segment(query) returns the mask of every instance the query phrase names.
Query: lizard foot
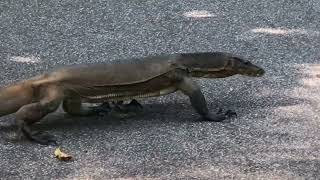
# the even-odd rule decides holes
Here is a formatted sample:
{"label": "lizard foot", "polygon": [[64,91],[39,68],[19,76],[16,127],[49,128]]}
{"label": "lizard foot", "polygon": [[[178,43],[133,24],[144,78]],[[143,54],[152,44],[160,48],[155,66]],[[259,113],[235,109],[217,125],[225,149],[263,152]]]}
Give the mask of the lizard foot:
{"label": "lizard foot", "polygon": [[142,105],[137,101],[134,99],[128,104],[119,104],[113,107],[110,113],[113,117],[122,119],[123,118],[129,118],[134,117],[142,113],[143,109]]}
{"label": "lizard foot", "polygon": [[44,145],[52,145],[56,146],[57,144],[56,140],[55,140],[54,136],[51,135],[45,132],[32,132],[29,126],[28,126],[24,123],[22,123],[19,129],[18,134],[18,135],[22,136],[22,134],[26,136],[25,137],[31,141]]}
{"label": "lizard foot", "polygon": [[55,138],[54,137],[54,136],[49,134],[45,132],[35,132],[28,136],[27,137],[31,140],[37,143],[44,145],[51,145],[56,146],[58,145]]}
{"label": "lizard foot", "polygon": [[225,115],[229,117],[234,117],[232,116],[237,117],[237,113],[236,112],[231,110],[227,110],[225,113]]}
{"label": "lizard foot", "polygon": [[102,115],[102,116],[106,114],[110,113],[111,109],[110,105],[108,104],[110,103],[104,102],[106,103],[102,103],[101,105],[94,107],[90,107],[95,114]]}
{"label": "lizard foot", "polygon": [[217,122],[221,122],[228,118],[232,117],[233,116],[237,117],[237,113],[231,110],[227,110],[227,111],[223,113],[222,109],[220,108],[219,108],[216,114],[212,114],[210,113],[205,116],[204,115],[204,120]]}
{"label": "lizard foot", "polygon": [[127,108],[127,111],[139,112],[142,111],[143,107],[137,100],[133,99],[129,104],[125,104],[124,107],[126,110]]}
{"label": "lizard foot", "polygon": [[222,114],[216,114],[208,113],[207,115],[202,118],[206,121],[221,122],[227,118],[226,115]]}

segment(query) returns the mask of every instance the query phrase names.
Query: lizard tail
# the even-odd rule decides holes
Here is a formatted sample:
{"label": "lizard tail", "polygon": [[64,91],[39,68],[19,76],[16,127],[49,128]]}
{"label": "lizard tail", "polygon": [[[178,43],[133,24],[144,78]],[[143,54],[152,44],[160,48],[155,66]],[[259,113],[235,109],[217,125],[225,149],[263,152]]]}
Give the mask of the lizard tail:
{"label": "lizard tail", "polygon": [[31,84],[29,83],[22,82],[17,84],[1,88],[0,89],[0,117],[6,115],[13,113],[19,110],[19,108],[23,106],[32,102],[33,96],[34,91]]}

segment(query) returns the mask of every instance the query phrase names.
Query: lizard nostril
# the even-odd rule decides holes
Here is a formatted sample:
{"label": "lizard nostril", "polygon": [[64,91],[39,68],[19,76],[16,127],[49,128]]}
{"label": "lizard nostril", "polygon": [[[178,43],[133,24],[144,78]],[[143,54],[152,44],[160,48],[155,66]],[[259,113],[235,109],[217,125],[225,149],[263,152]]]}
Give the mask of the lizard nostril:
{"label": "lizard nostril", "polygon": [[258,70],[258,74],[262,76],[265,72],[263,69],[259,69],[261,70]]}

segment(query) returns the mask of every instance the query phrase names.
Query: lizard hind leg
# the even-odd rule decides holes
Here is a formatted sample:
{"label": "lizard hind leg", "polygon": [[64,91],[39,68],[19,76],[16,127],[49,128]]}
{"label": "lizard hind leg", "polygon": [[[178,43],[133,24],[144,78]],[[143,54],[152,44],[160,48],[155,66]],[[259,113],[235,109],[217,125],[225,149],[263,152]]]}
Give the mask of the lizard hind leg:
{"label": "lizard hind leg", "polygon": [[59,106],[61,102],[63,94],[60,92],[59,88],[55,87],[47,87],[46,89],[42,89],[42,92],[44,96],[40,101],[22,106],[16,113],[16,118],[19,129],[18,135],[19,134],[23,134],[30,140],[38,143],[41,144],[47,145],[52,144],[56,144],[56,142],[52,136],[46,133],[42,132],[32,132],[30,126],[32,124],[39,121],[48,114],[55,111]]}
{"label": "lizard hind leg", "polygon": [[63,100],[63,104],[62,106],[64,111],[71,115],[76,116],[87,116],[103,114],[108,114],[110,111],[110,106],[108,102],[105,102],[98,106],[88,106],[82,103],[81,98],[75,96],[71,98],[67,98]]}
{"label": "lizard hind leg", "polygon": [[54,136],[51,135],[45,132],[37,131],[33,132],[28,124],[24,122],[23,121],[20,125],[19,123],[19,135],[21,138],[22,134],[24,135],[30,140],[43,145],[57,145],[57,143],[54,137]]}

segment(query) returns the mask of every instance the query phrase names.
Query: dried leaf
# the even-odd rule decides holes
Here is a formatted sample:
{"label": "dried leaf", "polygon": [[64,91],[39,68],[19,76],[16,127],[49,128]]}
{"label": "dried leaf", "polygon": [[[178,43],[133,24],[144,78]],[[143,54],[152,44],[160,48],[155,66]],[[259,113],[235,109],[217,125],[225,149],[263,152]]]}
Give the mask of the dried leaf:
{"label": "dried leaf", "polygon": [[60,147],[58,147],[54,152],[56,158],[57,158],[62,161],[68,161],[72,159],[72,156],[69,155],[63,152],[62,152]]}

